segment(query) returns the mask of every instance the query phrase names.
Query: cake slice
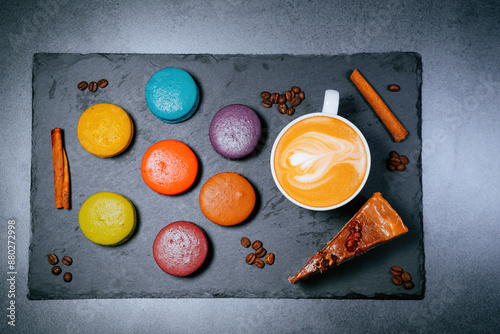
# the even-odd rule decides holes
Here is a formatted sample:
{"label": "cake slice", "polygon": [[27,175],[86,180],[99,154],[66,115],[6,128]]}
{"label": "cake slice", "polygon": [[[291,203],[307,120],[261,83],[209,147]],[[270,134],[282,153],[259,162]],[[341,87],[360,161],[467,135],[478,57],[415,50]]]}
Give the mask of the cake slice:
{"label": "cake slice", "polygon": [[379,192],[376,192],[351,219],[332,240],[330,240],[324,248],[310,258],[306,265],[294,276],[288,279],[290,283],[294,283],[298,280],[314,273],[321,273],[327,269],[339,265],[343,262],[365,252],[374,247],[407,232],[408,228],[404,224],[400,217],[387,201],[383,198]]}

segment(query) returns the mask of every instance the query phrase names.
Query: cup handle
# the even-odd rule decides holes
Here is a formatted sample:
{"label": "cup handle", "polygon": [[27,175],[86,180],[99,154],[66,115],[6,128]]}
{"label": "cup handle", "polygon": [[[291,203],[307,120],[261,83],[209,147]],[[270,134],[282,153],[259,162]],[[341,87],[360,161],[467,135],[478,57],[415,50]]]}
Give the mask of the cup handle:
{"label": "cup handle", "polygon": [[323,106],[322,113],[336,115],[338,114],[339,100],[339,93],[338,91],[329,89],[325,91],[325,94]]}

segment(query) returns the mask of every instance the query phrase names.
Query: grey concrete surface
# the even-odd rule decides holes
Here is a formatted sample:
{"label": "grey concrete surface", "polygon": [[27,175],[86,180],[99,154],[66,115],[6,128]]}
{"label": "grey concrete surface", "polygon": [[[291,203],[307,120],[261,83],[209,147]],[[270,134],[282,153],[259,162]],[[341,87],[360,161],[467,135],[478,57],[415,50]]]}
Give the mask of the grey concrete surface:
{"label": "grey concrete surface", "polygon": [[[500,212],[500,158],[499,66],[500,38],[500,3],[496,1],[247,1],[240,0],[200,1],[71,1],[67,0],[23,1],[0,1],[0,199],[0,279],[0,333],[197,333],[290,333],[307,332],[376,333],[383,332],[416,333],[497,333],[499,328],[500,294],[498,284],[500,257],[497,249]],[[416,301],[338,300],[186,299],[157,299],[30,301],[26,299],[30,223],[29,206],[31,139],[31,67],[33,53],[41,52],[205,53],[241,53],[342,54],[390,51],[414,51],[422,54],[423,72],[422,96],[424,225],[427,281],[425,299]],[[16,220],[16,260],[15,299],[8,297],[10,288],[7,260],[7,226],[9,220]],[[15,327],[8,324],[9,300],[15,300]]]}

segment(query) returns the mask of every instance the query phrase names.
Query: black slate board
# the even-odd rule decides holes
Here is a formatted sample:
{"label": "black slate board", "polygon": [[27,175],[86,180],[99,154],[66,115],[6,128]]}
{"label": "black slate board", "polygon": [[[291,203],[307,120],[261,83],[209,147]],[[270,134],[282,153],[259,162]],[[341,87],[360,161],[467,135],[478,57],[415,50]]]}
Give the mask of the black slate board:
{"label": "black slate board", "polygon": [[[421,100],[422,69],[420,55],[413,53],[388,53],[329,56],[253,55],[91,54],[35,54],[33,64],[33,88],[31,218],[32,229],[28,283],[30,299],[231,297],[242,298],[335,298],[423,299],[425,281],[422,214],[421,155]],[[328,212],[314,212],[296,207],[285,199],[274,185],[269,167],[269,156],[273,142],[279,132],[288,122],[306,113],[320,111],[325,89],[338,89],[341,97],[339,113],[357,125],[364,134],[371,148],[372,168],[367,184],[357,198],[343,208]],[[309,257],[325,245],[375,191],[380,191],[401,216],[409,229],[408,233],[336,268],[293,285],[286,281],[306,263]],[[201,169],[195,185],[184,194],[172,197],[160,195],[148,188],[141,178],[140,165],[143,154],[150,145],[163,139],[178,139],[189,145],[198,157]],[[138,211],[138,229],[129,241],[117,247],[98,246],[86,239],[78,226],[78,212],[85,199],[99,191],[117,192],[131,199]],[[201,226],[209,236],[211,249],[208,260],[200,271],[189,277],[182,278],[170,276],[159,269],[152,256],[152,243],[158,231],[167,224],[179,220],[189,220]],[[198,195],[203,183],[217,172],[233,171],[244,175],[253,185],[258,195],[257,207],[250,219],[239,226],[221,227],[207,220],[199,210]],[[114,103],[124,108],[134,120],[135,135],[130,147],[118,157],[102,159],[87,153],[79,143],[76,132],[79,116],[89,106],[101,102]],[[171,65],[190,72],[200,87],[201,99],[199,109],[192,118],[180,124],[167,124],[155,118],[148,110],[144,97],[144,88],[150,76],[158,70]],[[234,103],[244,104],[254,109],[262,120],[263,134],[256,153],[242,160],[232,161],[224,159],[213,150],[208,140],[208,127],[214,114],[223,107]],[[72,206],[70,210],[56,210],[54,204],[50,130],[56,127],[62,128],[70,167]],[[408,139],[396,144],[376,115],[348,78],[355,67],[362,73],[409,131]],[[277,110],[262,108],[260,94],[263,90],[284,92],[294,85],[300,86],[307,96],[293,117],[280,115]],[[249,251],[240,245],[241,236],[262,240],[266,249],[276,254],[275,263],[262,269],[247,265],[244,260]],[[60,266],[74,275],[71,283],[63,282],[62,276],[53,276],[46,256],[54,252],[60,257],[68,255],[74,259],[72,267]],[[385,166],[386,157],[392,149],[410,157],[408,170],[402,173],[388,172]],[[399,265],[412,274],[415,288],[407,291],[391,282],[391,265]],[[77,90],[77,83],[83,80],[96,81],[102,78],[109,79],[109,86],[94,93]],[[387,84],[399,84],[402,90],[396,93],[387,91]]]}

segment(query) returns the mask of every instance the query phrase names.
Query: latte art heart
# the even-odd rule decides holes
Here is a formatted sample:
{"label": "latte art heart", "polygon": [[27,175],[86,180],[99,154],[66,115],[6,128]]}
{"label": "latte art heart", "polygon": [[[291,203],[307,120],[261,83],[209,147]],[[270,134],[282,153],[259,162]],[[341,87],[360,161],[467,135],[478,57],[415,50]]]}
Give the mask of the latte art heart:
{"label": "latte art heart", "polygon": [[312,131],[299,136],[293,140],[287,148],[283,151],[283,157],[286,157],[285,161],[281,161],[281,164],[286,166],[285,168],[293,169],[293,173],[289,173],[288,181],[295,186],[302,189],[308,189],[316,187],[328,181],[333,176],[328,174],[331,168],[339,164],[345,163],[352,164],[358,173],[362,175],[364,166],[362,159],[353,144],[349,141],[314,131]]}

